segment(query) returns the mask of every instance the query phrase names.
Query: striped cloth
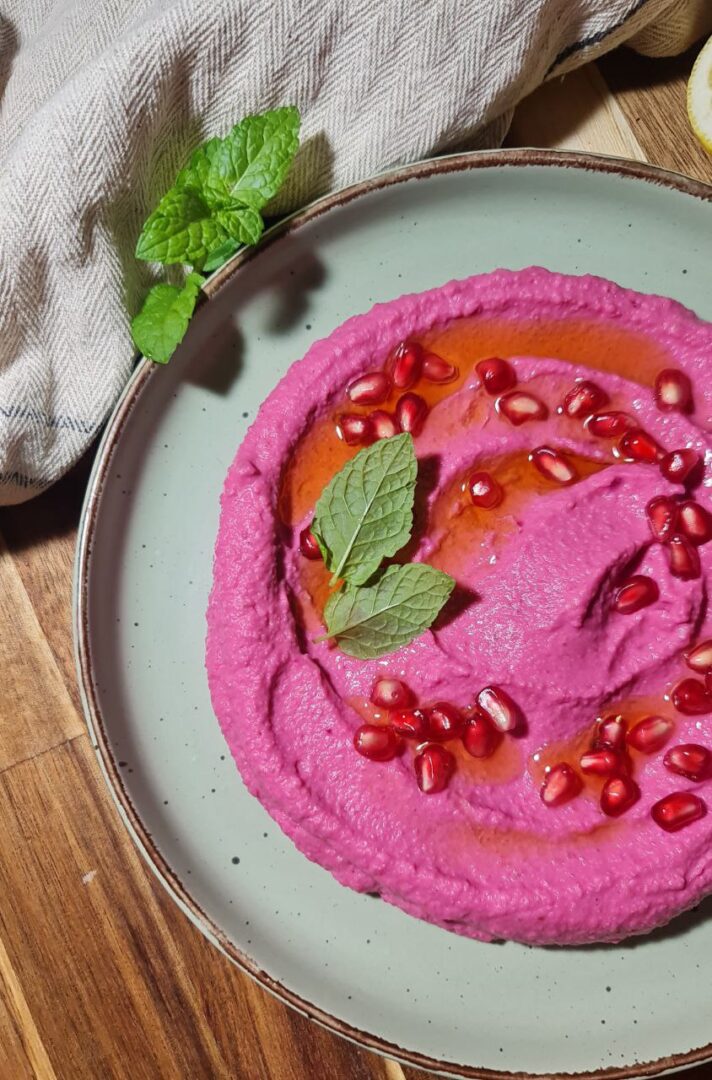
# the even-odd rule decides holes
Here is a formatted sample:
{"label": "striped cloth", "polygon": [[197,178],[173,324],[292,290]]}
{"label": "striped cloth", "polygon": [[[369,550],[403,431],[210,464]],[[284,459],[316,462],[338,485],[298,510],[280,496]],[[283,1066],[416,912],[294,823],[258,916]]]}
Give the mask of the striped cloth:
{"label": "striped cloth", "polygon": [[678,21],[696,10],[701,33],[710,21],[709,0],[404,0],[158,0],[5,0],[0,17],[0,503],[19,502],[48,487],[82,455],[107,417],[135,362],[128,325],[151,281],[151,269],[132,258],[139,227],[198,141],[225,132],[243,115],[285,103],[297,103],[304,117],[303,147],[289,180],[272,211],[287,211],[324,192],[392,166],[451,150],[495,145],[504,137],[514,105],[547,77],[563,73],[641,32],[674,9]]}

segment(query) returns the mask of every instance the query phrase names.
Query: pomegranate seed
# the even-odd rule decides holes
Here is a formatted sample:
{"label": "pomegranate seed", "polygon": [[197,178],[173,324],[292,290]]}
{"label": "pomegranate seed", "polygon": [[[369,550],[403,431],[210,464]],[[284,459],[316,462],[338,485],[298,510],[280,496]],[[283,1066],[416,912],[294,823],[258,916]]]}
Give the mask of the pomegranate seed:
{"label": "pomegranate seed", "polygon": [[712,712],[712,696],[705,688],[704,684],[697,679],[685,678],[674,687],[671,694],[671,699],[675,708],[684,715],[702,715]]}
{"label": "pomegranate seed", "polygon": [[449,703],[442,701],[433,705],[428,711],[429,737],[438,741],[445,741],[452,738],[460,737],[464,729],[465,719],[459,710]]}
{"label": "pomegranate seed", "polygon": [[489,473],[482,471],[472,473],[468,481],[469,492],[473,504],[481,508],[492,509],[500,505],[504,497],[504,492],[501,486]]}
{"label": "pomegranate seed", "polygon": [[602,776],[618,775],[629,771],[629,763],[625,757],[612,749],[603,748],[589,751],[581,756],[579,765],[582,771],[587,774]]}
{"label": "pomegranate seed", "polygon": [[400,430],[396,421],[392,414],[383,410],[376,410],[370,413],[370,418],[374,434],[376,439],[389,438],[399,434]]}
{"label": "pomegranate seed", "polygon": [[342,414],[337,418],[336,429],[337,436],[348,445],[367,445],[374,441],[374,433],[372,421],[368,415],[354,414]]}
{"label": "pomegranate seed", "polygon": [[662,543],[666,542],[675,534],[678,524],[679,505],[675,500],[667,496],[659,496],[650,500],[646,507],[646,513],[651,531],[656,540]]}
{"label": "pomegranate seed", "polygon": [[609,398],[607,393],[595,384],[589,381],[584,380],[575,384],[565,397],[562,406],[562,411],[571,418],[583,419],[597,412],[608,404]]}
{"label": "pomegranate seed", "polygon": [[379,679],[375,682],[371,693],[370,700],[374,705],[387,709],[405,709],[414,702],[414,696],[409,688],[399,679],[385,677]]}
{"label": "pomegranate seed", "polygon": [[478,711],[469,720],[462,737],[463,744],[468,753],[475,758],[489,758],[498,747],[503,737],[502,733],[496,729],[486,715]]}
{"label": "pomegranate seed", "polygon": [[306,558],[310,560],[317,560],[322,558],[321,550],[310,526],[306,526],[300,533],[299,538],[299,546],[301,554]]}
{"label": "pomegranate seed", "polygon": [[623,814],[635,804],[640,797],[640,790],[637,784],[630,776],[620,775],[609,777],[602,789],[600,803],[603,813],[610,817],[617,817]]}
{"label": "pomegranate seed", "polygon": [[668,453],[661,459],[660,468],[664,477],[673,483],[685,484],[699,469],[702,463],[701,456],[691,449],[680,449]]}
{"label": "pomegranate seed", "polygon": [[524,392],[514,390],[496,399],[496,409],[507,418],[512,425],[519,426],[528,421],[537,420],[544,420],[548,415],[548,409],[541,401],[532,395]]}
{"label": "pomegranate seed", "polygon": [[551,808],[555,808],[569,801],[578,795],[583,787],[580,778],[570,765],[566,763],[559,763],[548,770],[540,790],[540,796],[545,805]]}
{"label": "pomegranate seed", "polygon": [[358,728],[353,739],[353,744],[358,753],[370,760],[384,762],[393,759],[400,750],[400,739],[394,730],[389,727],[366,724]]}
{"label": "pomegranate seed", "polygon": [[674,728],[674,722],[668,718],[660,716],[651,716],[643,719],[627,732],[627,743],[642,754],[653,754],[660,750],[668,741]]}
{"label": "pomegranate seed", "polygon": [[614,412],[599,413],[589,418],[584,425],[594,437],[611,438],[621,434],[630,428],[636,427],[634,421],[626,413],[613,411]]}
{"label": "pomegranate seed", "polygon": [[538,471],[547,479],[562,485],[569,485],[578,479],[578,474],[565,457],[549,447],[543,446],[531,451],[529,459]]}
{"label": "pomegranate seed", "polygon": [[675,792],[663,798],[653,805],[651,809],[651,815],[656,824],[668,832],[675,832],[704,817],[706,813],[706,805],[700,797],[691,792]]}
{"label": "pomegranate seed", "polygon": [[399,709],[390,714],[390,725],[397,734],[407,739],[414,739],[421,742],[428,737],[428,719],[425,713],[419,709]]}
{"label": "pomegranate seed", "polygon": [[441,384],[450,382],[457,378],[459,372],[457,367],[435,353],[430,352],[426,352],[424,356],[422,372],[424,378],[428,381]]}
{"label": "pomegranate seed", "polygon": [[673,369],[665,369],[658,374],[655,383],[655,396],[657,408],[664,411],[690,412],[692,404],[692,388],[690,380],[683,372]]}
{"label": "pomegranate seed", "polygon": [[687,500],[681,504],[679,511],[681,532],[696,546],[701,546],[712,540],[712,518],[705,508],[693,500]]}
{"label": "pomegranate seed", "polygon": [[506,691],[496,685],[484,689],[478,694],[477,703],[480,708],[499,731],[506,732],[514,730],[521,724],[522,718],[521,711]]}
{"label": "pomegranate seed", "polygon": [[495,357],[479,361],[476,365],[475,369],[481,381],[483,387],[488,394],[495,396],[515,386],[517,381],[515,371],[511,364],[503,359]]}
{"label": "pomegranate seed", "polygon": [[666,768],[670,771],[683,776],[693,781],[699,782],[706,778],[709,774],[712,761],[712,755],[708,749],[698,744],[680,744],[670,749],[665,755],[663,761]]}
{"label": "pomegranate seed", "polygon": [[437,744],[429,744],[415,757],[414,764],[418,786],[424,794],[434,794],[443,791],[447,786],[455,769],[456,762],[453,754],[445,748]]}
{"label": "pomegranate seed", "polygon": [[696,549],[685,536],[678,535],[671,538],[668,545],[670,565],[670,571],[672,575],[683,580],[690,580],[700,576],[701,570],[700,557]]}
{"label": "pomegranate seed", "polygon": [[626,722],[620,714],[601,718],[597,725],[593,743],[593,749],[610,749],[622,753],[626,740]]}
{"label": "pomegranate seed", "polygon": [[391,383],[387,373],[380,371],[374,371],[354,379],[347,387],[346,394],[354,404],[365,405],[381,404],[390,394]]}
{"label": "pomegranate seed", "polygon": [[705,674],[712,671],[712,640],[707,640],[698,644],[686,652],[685,656],[685,660],[688,666],[694,671]]}
{"label": "pomegranate seed", "polygon": [[634,613],[655,602],[659,597],[659,589],[657,583],[652,579],[643,575],[634,575],[625,582],[617,591],[614,600],[615,610],[623,614],[629,614]]}
{"label": "pomegranate seed", "polygon": [[420,377],[423,361],[423,352],[421,346],[416,343],[401,342],[391,353],[387,365],[393,382],[396,388],[404,390],[412,386]]}
{"label": "pomegranate seed", "polygon": [[639,428],[633,428],[626,431],[621,438],[618,445],[619,451],[625,459],[635,462],[650,464],[656,463],[664,456],[664,452],[656,441],[646,432]]}
{"label": "pomegranate seed", "polygon": [[422,397],[414,393],[405,393],[398,401],[396,408],[396,420],[402,432],[407,432],[416,437],[421,431],[428,413],[428,406]]}

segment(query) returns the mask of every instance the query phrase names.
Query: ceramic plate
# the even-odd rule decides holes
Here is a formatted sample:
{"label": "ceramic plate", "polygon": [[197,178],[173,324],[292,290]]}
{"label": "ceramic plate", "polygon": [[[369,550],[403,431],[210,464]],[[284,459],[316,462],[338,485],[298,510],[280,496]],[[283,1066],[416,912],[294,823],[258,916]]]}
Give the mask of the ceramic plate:
{"label": "ceramic plate", "polygon": [[630,288],[672,296],[711,320],[712,188],[632,163],[537,151],[455,156],[392,173],[322,200],[274,229],[257,252],[238,257],[214,278],[184,343],[168,367],[139,366],[104,436],[90,485],[80,536],[76,590],[78,660],[88,719],[103,769],[125,822],[147,860],[188,916],[229,956],[276,994],[339,1033],[409,1062],[461,1076],[649,1076],[712,1057],[710,1022],[712,999],[712,906],[706,905],[654,935],[619,946],[558,949],[475,943],[416,920],[376,899],[349,891],[297,852],[242,785],[212,713],[203,663],[206,609],[221,489],[227,468],[262,399],[311,343],[372,304],[490,269],[540,264],[562,273],[598,273]]}

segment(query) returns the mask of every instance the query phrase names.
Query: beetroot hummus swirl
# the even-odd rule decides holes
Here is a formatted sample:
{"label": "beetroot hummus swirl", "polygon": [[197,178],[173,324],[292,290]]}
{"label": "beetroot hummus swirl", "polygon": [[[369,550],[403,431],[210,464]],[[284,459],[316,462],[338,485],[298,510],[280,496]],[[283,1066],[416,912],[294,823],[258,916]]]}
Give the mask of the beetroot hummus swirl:
{"label": "beetroot hummus swirl", "polygon": [[[710,779],[691,780],[665,766],[665,751],[684,743],[712,748],[712,715],[708,714],[704,676],[686,667],[685,652],[712,637],[708,599],[712,545],[696,547],[697,574],[671,574],[671,547],[653,537],[646,507],[658,497],[710,507],[706,477],[712,412],[712,327],[673,301],[628,291],[600,278],[563,276],[534,268],[518,272],[498,271],[384,304],[349,320],[295,363],[266,401],[237,454],[224,488],[208,616],[207,669],[213,705],[231,752],[249,789],[303,852],[353,889],[373,892],[415,916],[475,938],[561,944],[615,940],[659,926],[712,891],[712,813],[670,833],[650,813],[659,800],[680,792],[711,801]],[[284,484],[298,461],[307,479],[314,446],[330,447],[336,418],[348,407],[344,389],[356,377],[383,367],[390,352],[402,341],[420,342],[458,368],[459,379],[435,393],[414,444],[419,464],[416,530],[406,558],[433,564],[456,578],[454,600],[433,627],[399,651],[375,660],[357,660],[318,638],[328,572],[300,554],[299,534],[311,521],[316,500],[284,510]],[[354,733],[372,714],[369,698],[379,677],[401,679],[423,704],[444,701],[470,709],[484,686],[500,686],[520,708],[524,721],[486,762],[471,758],[460,742],[449,746],[457,765],[445,791],[425,796],[415,781],[411,744],[389,762],[371,762],[354,751]],[[701,457],[700,472],[693,493],[664,477],[658,463],[623,459],[612,451],[617,441],[594,436],[584,422],[559,411],[566,394],[582,379],[590,380],[663,450],[689,449]],[[581,774],[580,758],[591,746],[600,717],[621,716],[628,730],[650,714],[669,721],[670,738],[664,751],[626,754],[639,796],[618,818],[601,812],[603,778]],[[517,388],[545,405],[547,415],[515,425],[486,392],[476,371],[495,326],[517,351],[501,352],[516,372]],[[663,409],[652,385],[663,367],[688,375],[695,405],[686,411]],[[506,494],[502,505],[488,512],[468,502],[467,479],[477,469],[498,477]],[[540,797],[548,769],[566,761],[577,775],[577,795],[554,807]],[[528,456],[539,447],[551,447],[575,469],[576,482],[563,485],[536,471]],[[658,599],[624,613],[615,599],[630,577],[654,581]],[[695,679],[703,702],[695,715],[677,708],[672,690],[689,677]],[[592,340],[613,343],[596,364]],[[649,358],[638,365],[616,342]]]}

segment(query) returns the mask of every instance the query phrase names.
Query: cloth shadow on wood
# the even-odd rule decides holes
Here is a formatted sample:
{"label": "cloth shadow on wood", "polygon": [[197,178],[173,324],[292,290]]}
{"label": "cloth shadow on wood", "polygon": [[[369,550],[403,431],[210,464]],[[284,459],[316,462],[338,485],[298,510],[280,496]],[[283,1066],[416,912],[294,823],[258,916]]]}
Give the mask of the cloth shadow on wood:
{"label": "cloth shadow on wood", "polygon": [[11,553],[19,553],[43,544],[49,540],[73,534],[78,524],[94,454],[93,445],[69,473],[45,492],[28,502],[2,508],[0,512],[0,530]]}

